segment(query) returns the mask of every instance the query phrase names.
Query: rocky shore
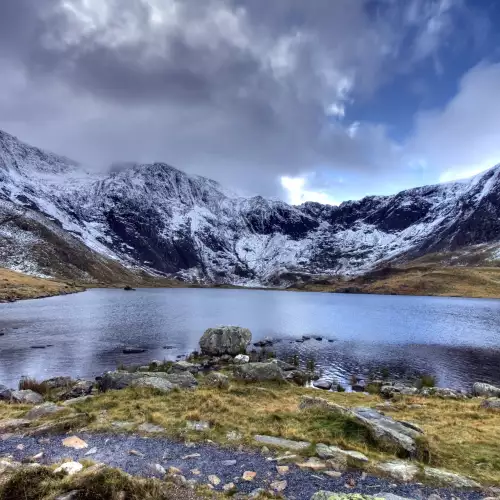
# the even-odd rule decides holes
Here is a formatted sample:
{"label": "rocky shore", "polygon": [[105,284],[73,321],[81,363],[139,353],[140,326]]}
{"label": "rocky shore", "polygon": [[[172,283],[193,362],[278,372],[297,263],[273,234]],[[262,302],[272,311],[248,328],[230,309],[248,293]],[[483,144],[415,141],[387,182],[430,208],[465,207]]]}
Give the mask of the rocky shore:
{"label": "rocky shore", "polygon": [[[58,476],[88,475],[86,457],[100,462],[94,473],[103,474],[103,468],[117,467],[126,473],[165,480],[184,491],[182,498],[205,498],[206,491],[255,498],[325,499],[353,493],[395,499],[394,495],[410,498],[485,498],[499,495],[472,476],[443,468],[436,458],[435,443],[426,426],[398,415],[414,411],[426,424],[429,405],[456,405],[500,424],[500,388],[477,382],[470,393],[443,388],[421,387],[385,380],[357,381],[357,392],[346,394],[332,391],[333,384],[321,383],[312,366],[303,368],[278,359],[261,359],[249,350],[252,335],[248,329],[228,326],[208,329],[200,339],[200,349],[185,361],[169,362],[152,361],[148,366],[126,367],[104,373],[94,381],[58,377],[39,382],[23,378],[17,391],[0,385],[0,489],[29,468],[58,466]],[[72,492],[73,496],[55,496],[46,498],[88,498]],[[72,461],[61,465],[70,450]],[[66,447],[68,436],[75,445]],[[161,450],[173,449],[171,456]]]}

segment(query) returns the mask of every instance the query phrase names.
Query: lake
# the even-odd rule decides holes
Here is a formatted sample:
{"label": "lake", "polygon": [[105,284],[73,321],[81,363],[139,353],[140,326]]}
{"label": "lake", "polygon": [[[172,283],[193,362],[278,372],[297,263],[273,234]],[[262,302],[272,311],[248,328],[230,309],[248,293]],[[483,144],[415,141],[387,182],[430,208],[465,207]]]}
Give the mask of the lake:
{"label": "lake", "polygon": [[[113,289],[94,289],[83,293],[0,305],[0,359],[0,383],[14,387],[22,375],[43,379],[58,375],[70,375],[74,377],[94,377],[123,363],[146,363],[154,359],[175,359],[196,349],[198,341],[206,328],[224,324],[241,325],[253,331],[253,342],[268,337],[279,340],[273,348],[283,360],[297,353],[302,362],[314,358],[324,377],[345,384],[351,376],[389,370],[391,375],[430,374],[435,376],[440,386],[466,388],[476,381],[500,384],[500,300],[288,292],[280,291],[207,289],[141,289],[131,292]],[[123,355],[123,347],[142,346],[148,350],[144,354]],[[323,336],[323,341],[311,340],[299,344],[293,341],[303,335]],[[38,345],[49,346],[43,349],[32,349]]]}

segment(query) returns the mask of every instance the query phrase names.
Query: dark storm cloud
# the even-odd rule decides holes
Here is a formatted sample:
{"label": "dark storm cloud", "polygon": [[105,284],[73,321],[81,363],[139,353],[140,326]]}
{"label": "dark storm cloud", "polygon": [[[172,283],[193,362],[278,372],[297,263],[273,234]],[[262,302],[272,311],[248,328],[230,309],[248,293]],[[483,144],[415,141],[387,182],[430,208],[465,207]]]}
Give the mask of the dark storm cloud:
{"label": "dark storm cloud", "polygon": [[383,127],[362,124],[354,128],[340,120],[344,106],[361,95],[368,95],[396,72],[404,70],[406,62],[436,55],[442,37],[449,36],[452,15],[458,10],[447,0],[380,1],[358,0],[273,1],[255,0],[5,0],[0,3],[0,55],[4,77],[0,84],[0,126],[27,140],[95,165],[107,165],[116,160],[167,161],[183,169],[209,176],[235,187],[265,194],[277,194],[276,182],[280,175],[296,175],[316,170],[318,166],[340,171],[393,172],[400,159],[398,148],[388,140]]}

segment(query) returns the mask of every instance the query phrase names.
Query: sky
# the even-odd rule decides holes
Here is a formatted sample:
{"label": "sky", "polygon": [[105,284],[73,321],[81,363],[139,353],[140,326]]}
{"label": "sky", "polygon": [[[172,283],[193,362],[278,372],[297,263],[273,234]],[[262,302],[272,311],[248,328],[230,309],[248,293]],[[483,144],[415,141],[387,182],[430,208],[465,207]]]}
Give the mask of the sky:
{"label": "sky", "polygon": [[494,0],[39,0],[1,0],[0,5],[0,128],[31,144],[72,158],[91,168],[105,170],[124,162],[165,162],[187,172],[212,178],[241,194],[258,194],[298,204],[308,200],[334,204],[372,194],[389,194],[420,185],[449,181],[473,175],[500,162],[500,2]]}

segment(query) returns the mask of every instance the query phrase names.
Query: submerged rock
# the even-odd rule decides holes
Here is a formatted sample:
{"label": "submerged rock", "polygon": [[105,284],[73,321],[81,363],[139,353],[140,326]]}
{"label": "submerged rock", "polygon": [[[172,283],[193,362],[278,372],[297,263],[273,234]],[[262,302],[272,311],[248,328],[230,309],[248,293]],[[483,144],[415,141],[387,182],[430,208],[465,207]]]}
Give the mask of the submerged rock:
{"label": "submerged rock", "polygon": [[268,362],[266,363],[250,363],[242,365],[236,365],[234,368],[234,374],[236,378],[240,380],[256,382],[263,381],[283,381],[284,379],[282,371],[276,363],[272,362]]}
{"label": "submerged rock", "polygon": [[146,350],[145,348],[137,347],[125,347],[122,352],[124,353],[122,354],[137,354],[146,352]]}
{"label": "submerged rock", "polygon": [[210,328],[205,331],[199,342],[201,353],[212,356],[218,356],[227,354],[233,356],[240,354],[246,351],[247,347],[251,341],[252,335],[249,329],[234,326],[224,326],[216,328]]}

